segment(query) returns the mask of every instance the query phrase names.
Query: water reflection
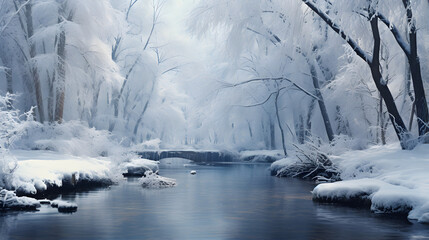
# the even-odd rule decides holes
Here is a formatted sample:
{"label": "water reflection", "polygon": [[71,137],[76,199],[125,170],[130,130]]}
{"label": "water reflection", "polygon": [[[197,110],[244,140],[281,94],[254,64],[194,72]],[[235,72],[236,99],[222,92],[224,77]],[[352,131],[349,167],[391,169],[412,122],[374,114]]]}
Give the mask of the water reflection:
{"label": "water reflection", "polygon": [[[365,210],[312,203],[310,191],[314,188],[314,183],[290,179],[280,179],[269,176],[266,165],[227,164],[212,166],[185,166],[170,167],[161,170],[162,175],[177,180],[178,186],[174,188],[157,190],[142,189],[136,179],[126,179],[118,185],[105,189],[83,193],[62,195],[63,200],[76,202],[79,206],[78,212],[68,215],[62,215],[46,206],[36,213],[7,214],[0,217],[2,237],[13,239],[413,239],[419,236],[429,236],[429,227],[419,224],[411,224],[401,219],[382,218]],[[198,171],[196,175],[188,174],[192,168]]]}

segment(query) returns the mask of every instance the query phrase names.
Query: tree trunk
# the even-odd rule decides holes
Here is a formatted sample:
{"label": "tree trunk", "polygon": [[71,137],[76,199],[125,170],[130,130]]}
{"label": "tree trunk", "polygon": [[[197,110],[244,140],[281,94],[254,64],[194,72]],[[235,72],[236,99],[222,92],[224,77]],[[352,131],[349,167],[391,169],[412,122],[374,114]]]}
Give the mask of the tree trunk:
{"label": "tree trunk", "polygon": [[408,142],[410,139],[410,135],[398,111],[393,97],[386,83],[384,83],[380,70],[380,46],[381,42],[378,25],[378,17],[373,16],[370,21],[374,42],[373,55],[372,60],[370,63],[371,73],[375,84],[386,105],[392,123],[395,131],[401,143],[401,147],[404,149],[412,149],[414,146]]}
{"label": "tree trunk", "polygon": [[[12,86],[13,80],[12,69],[10,68],[6,68],[5,72],[7,83],[7,91],[9,94],[13,94],[13,84]],[[12,110],[12,106],[13,104],[12,100],[10,100],[6,103],[8,111],[9,110]]]}
{"label": "tree trunk", "polygon": [[275,132],[275,127],[274,123],[272,119],[272,117],[270,117],[270,125],[269,123],[270,130],[269,128],[270,132],[270,149],[272,150],[276,149]]}
{"label": "tree trunk", "polygon": [[380,71],[380,62],[379,58],[380,50],[380,38],[378,26],[378,17],[371,13],[370,21],[374,40],[374,46],[372,58],[363,51],[356,42],[351,38],[335,23],[322,11],[316,7],[314,3],[307,0],[302,0],[306,5],[318,15],[341,37],[345,40],[357,55],[361,58],[369,65],[374,82],[386,105],[393,127],[403,149],[411,149],[415,147],[415,144],[409,141],[411,137],[398,111],[393,97],[387,85],[383,81]]}
{"label": "tree trunk", "polygon": [[305,138],[305,134],[304,119],[302,115],[299,115],[298,122],[295,126],[295,130],[297,138],[298,143],[300,144],[304,144]]}
{"label": "tree trunk", "polygon": [[312,121],[312,116],[314,111],[315,103],[316,99],[313,98],[310,104],[309,109],[307,115],[306,124],[305,137],[305,141],[309,141],[311,139],[309,139],[311,135]]}
{"label": "tree trunk", "polygon": [[54,122],[54,89],[55,75],[56,75],[54,70],[52,77],[49,77],[49,74],[47,73],[49,80],[48,78],[49,84],[48,103],[48,107],[47,105],[48,111],[48,121],[50,122]]}
{"label": "tree trunk", "polygon": [[55,121],[59,122],[60,124],[63,120],[64,107],[65,93],[65,79],[66,75],[65,68],[65,54],[66,36],[64,26],[62,26],[60,32],[57,49],[57,71],[56,77],[57,75],[56,84],[56,90],[55,88],[56,96],[55,117]]}
{"label": "tree trunk", "polygon": [[249,136],[252,140],[253,137],[253,134],[250,122],[247,120],[248,128],[249,132]]}
{"label": "tree trunk", "polygon": [[136,122],[135,127],[134,125],[133,135],[136,136],[138,131],[138,129],[140,125],[144,115],[148,107],[150,101],[150,97],[147,102],[146,102],[142,112],[139,116],[138,120]]}
{"label": "tree trunk", "polygon": [[[406,40],[402,38],[402,36],[399,31],[386,17],[379,13],[377,13],[380,18],[387,27],[389,28],[398,44],[407,56],[413,83],[415,96],[415,101],[419,136],[422,136],[429,132],[429,113],[425,93],[423,82],[421,74],[421,69],[420,62],[417,49],[417,30],[415,21],[411,7],[410,0],[402,0],[404,6],[406,10],[407,19],[408,27],[408,36],[409,46]],[[423,139],[425,143],[428,140]]]}
{"label": "tree trunk", "polygon": [[[31,72],[35,89],[36,100],[37,106],[37,110],[39,119],[38,120],[43,123],[45,120],[44,112],[43,99],[40,81],[39,74],[38,70],[35,64],[31,63]],[[33,22],[32,17],[32,3],[30,3],[25,6],[26,10],[25,13],[26,17],[27,31],[27,39],[31,39],[31,38],[34,34]],[[32,61],[36,55],[36,48],[35,44],[30,42],[30,57]]]}
{"label": "tree trunk", "polygon": [[336,115],[335,120],[337,123],[336,135],[337,134],[343,134],[352,137],[352,136],[349,125],[348,120],[344,118],[341,112],[341,107],[338,105],[336,105]]}
{"label": "tree trunk", "polygon": [[128,71],[125,77],[121,87],[120,91],[117,96],[113,99],[114,113],[114,120],[110,123],[109,127],[109,131],[112,132],[114,130],[119,114],[119,102],[122,97],[127,83],[130,75],[139,61],[140,58],[138,57]]}
{"label": "tree trunk", "polygon": [[417,31],[413,14],[410,3],[410,0],[403,0],[404,7],[406,8],[407,14],[407,20],[409,28],[410,53],[411,54],[407,55],[410,66],[410,70],[412,77],[415,95],[415,107],[417,118],[419,136],[422,136],[429,132],[429,113],[425,93],[421,72],[421,68],[417,48]]}
{"label": "tree trunk", "polygon": [[145,113],[146,112],[152,97],[155,87],[155,82],[153,82],[150,93],[148,97],[148,99],[144,106],[143,110],[138,119],[135,125],[133,132],[134,136],[136,136],[137,132],[142,120]]}
{"label": "tree trunk", "polygon": [[411,131],[413,124],[415,112],[416,106],[414,101],[412,104],[411,114],[410,115],[409,127],[410,131]]}
{"label": "tree trunk", "polygon": [[93,98],[91,110],[91,117],[88,122],[90,127],[94,127],[94,118],[96,118],[98,110],[98,104],[99,96],[101,88],[101,82],[97,83],[99,84],[93,86],[94,91],[93,96]]}
{"label": "tree trunk", "polygon": [[325,128],[329,142],[332,142],[334,138],[334,135],[329,117],[323,97],[323,96],[320,90],[319,81],[317,76],[317,72],[313,64],[309,63],[309,60],[307,59],[309,65],[314,88],[315,88],[315,95],[317,96],[318,100],[317,100],[319,105]]}
{"label": "tree trunk", "polygon": [[383,101],[380,95],[379,104],[379,115],[378,117],[379,121],[378,122],[380,130],[380,138],[382,145],[385,145],[386,143],[386,132],[385,123],[383,105]]}
{"label": "tree trunk", "polygon": [[287,152],[287,148],[286,148],[284,132],[281,122],[279,112],[278,104],[278,100],[280,93],[280,91],[277,91],[275,99],[275,104],[276,114],[277,120],[281,135],[281,136],[283,151],[286,158],[288,156]]}

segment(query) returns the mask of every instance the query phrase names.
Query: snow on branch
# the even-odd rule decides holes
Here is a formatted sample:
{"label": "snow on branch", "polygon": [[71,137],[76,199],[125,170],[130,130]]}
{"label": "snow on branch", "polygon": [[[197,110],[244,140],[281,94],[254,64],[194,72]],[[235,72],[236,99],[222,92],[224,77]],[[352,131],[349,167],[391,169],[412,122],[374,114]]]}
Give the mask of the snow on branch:
{"label": "snow on branch", "polygon": [[362,48],[358,47],[360,46],[344,32],[337,23],[333,22],[333,21],[330,17],[308,0],[302,0],[306,5],[320,17],[338,34],[346,41],[356,54],[369,64],[373,63],[372,62],[372,57],[365,52],[364,52]]}
{"label": "snow on branch", "polygon": [[0,31],[0,36],[1,36],[11,22],[14,17],[19,14],[19,13],[26,5],[30,3],[30,0],[28,0],[24,3],[15,11],[1,28]]}
{"label": "snow on branch", "polygon": [[383,14],[379,13],[377,13],[378,18],[387,26],[394,36],[395,39],[401,48],[407,56],[408,58],[411,54],[411,51],[410,46],[407,42],[401,35],[399,31],[396,26],[387,19]]}

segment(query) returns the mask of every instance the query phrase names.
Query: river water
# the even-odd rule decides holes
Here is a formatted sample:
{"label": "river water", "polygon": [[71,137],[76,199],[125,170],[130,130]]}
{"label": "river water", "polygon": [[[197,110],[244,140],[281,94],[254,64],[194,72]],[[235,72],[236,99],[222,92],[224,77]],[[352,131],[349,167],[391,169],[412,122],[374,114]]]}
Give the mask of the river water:
{"label": "river water", "polygon": [[[13,213],[0,213],[0,239],[142,239],[429,239],[429,226],[416,223],[411,223],[404,219],[372,214],[368,210],[313,203],[310,192],[314,187],[314,183],[293,179],[283,179],[269,176],[267,164],[219,164],[214,166],[193,166],[161,169],[161,175],[177,179],[178,186],[170,189],[150,190],[141,188],[137,179],[125,179],[118,184],[109,188],[87,192],[60,196],[63,200],[75,202],[79,205],[78,211],[72,214],[63,214],[52,208],[43,205],[39,212]],[[190,170],[197,170],[196,176],[189,174]]]}

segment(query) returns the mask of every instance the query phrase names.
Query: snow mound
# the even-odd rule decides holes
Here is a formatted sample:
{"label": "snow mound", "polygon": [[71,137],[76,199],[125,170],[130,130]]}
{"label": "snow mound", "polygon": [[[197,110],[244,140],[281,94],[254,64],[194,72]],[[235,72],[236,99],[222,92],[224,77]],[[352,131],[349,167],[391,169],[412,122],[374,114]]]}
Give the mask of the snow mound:
{"label": "snow mound", "polygon": [[125,162],[120,165],[120,168],[123,173],[124,176],[143,176],[146,171],[150,171],[155,172],[159,169],[158,166],[159,162],[146,159],[143,159],[139,158],[137,159],[133,159],[128,162]]}
{"label": "snow mound", "polygon": [[16,189],[21,194],[36,194],[47,190],[52,187],[62,187],[66,184],[70,187],[74,187],[82,183],[103,184],[111,183],[111,164],[108,160],[86,157],[79,157],[47,151],[37,151],[16,150],[12,151],[18,161],[17,168],[13,175],[12,184],[12,188]]}
{"label": "snow mound", "polygon": [[0,192],[0,209],[5,210],[35,210],[41,206],[38,200],[34,199],[35,198],[23,197],[17,197],[15,193],[12,191],[10,191],[3,189]]}
{"label": "snow mound", "polygon": [[56,208],[58,208],[58,211],[61,212],[71,213],[72,212],[76,212],[78,207],[76,203],[66,202],[68,201],[57,200],[55,200],[51,202],[51,207]]}
{"label": "snow mound", "polygon": [[429,180],[426,175],[429,169],[429,147],[426,145],[420,145],[411,151],[403,151],[397,143],[393,145],[379,146],[361,151],[351,151],[335,157],[331,158],[341,171],[341,177],[344,181],[332,183],[326,183],[318,185],[313,191],[313,199],[325,202],[336,202],[361,205],[369,205],[374,213],[382,213],[405,214],[410,219],[425,223],[429,223]]}
{"label": "snow mound", "polygon": [[155,173],[151,171],[146,171],[144,175],[145,176],[140,179],[140,184],[145,188],[155,189],[162,188],[167,188],[176,186],[176,180],[174,179],[164,177],[160,176],[155,172]]}
{"label": "snow mound", "polygon": [[330,184],[319,184],[313,191],[313,197],[318,198],[334,199],[343,198],[367,197],[380,189],[381,185],[385,185],[382,181],[366,178],[368,179],[363,179],[337,182]]}

